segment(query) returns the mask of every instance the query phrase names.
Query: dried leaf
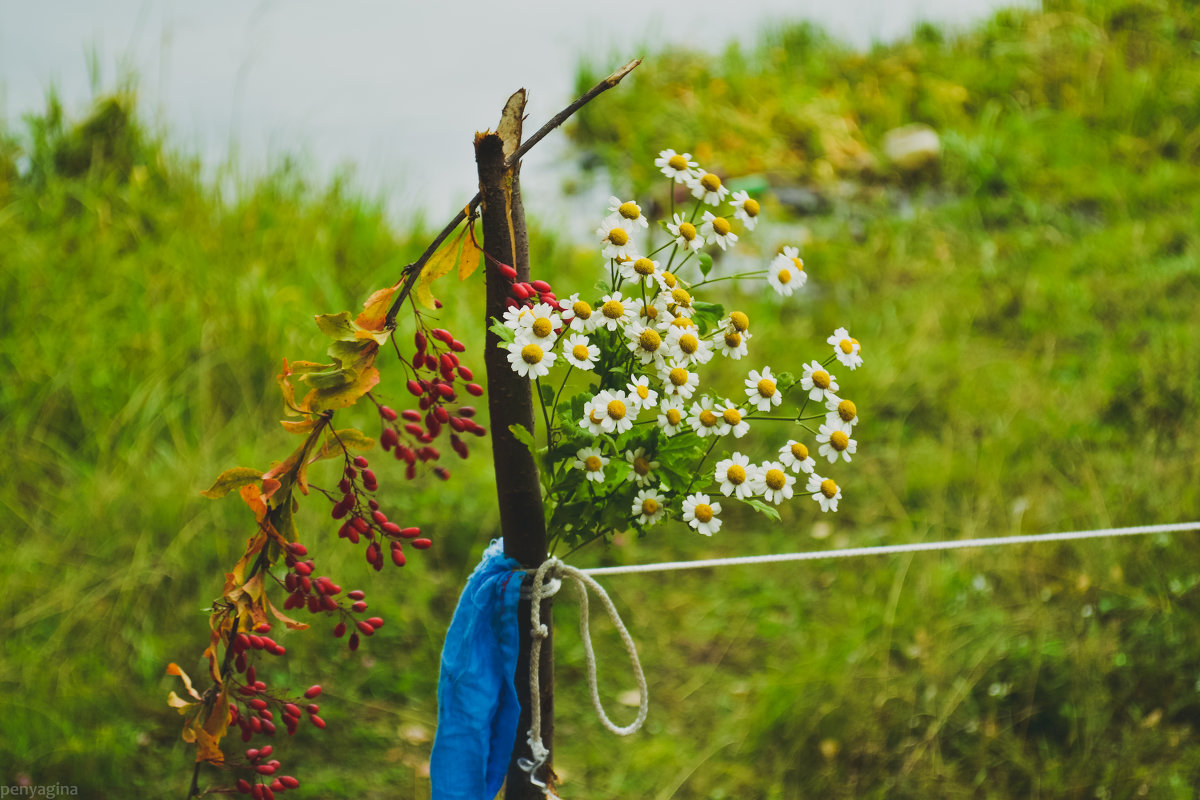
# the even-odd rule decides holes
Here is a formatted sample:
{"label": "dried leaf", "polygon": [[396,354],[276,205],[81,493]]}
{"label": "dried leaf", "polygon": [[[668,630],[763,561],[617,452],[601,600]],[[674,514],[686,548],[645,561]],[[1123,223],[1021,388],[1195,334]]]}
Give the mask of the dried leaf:
{"label": "dried leaf", "polygon": [[205,762],[220,763],[224,761],[224,756],[218,745],[220,738],[212,735],[201,726],[194,727],[197,746],[196,762]]}
{"label": "dried leaf", "polygon": [[443,245],[425,264],[415,286],[414,294],[420,303],[430,309],[436,308],[430,288],[432,282],[452,271],[458,261],[468,227],[464,227],[458,235],[452,242]]}
{"label": "dried leaf", "polygon": [[311,417],[302,421],[297,421],[281,420],[280,423],[285,430],[290,433],[298,434],[311,432],[320,421],[318,417]]}
{"label": "dried leaf", "polygon": [[361,328],[369,330],[383,330],[387,315],[392,299],[400,284],[375,291],[364,304],[364,310],[355,321]]}
{"label": "dried leaf", "polygon": [[357,329],[348,310],[335,315],[328,314],[316,315],[315,319],[320,330],[334,340],[351,341],[356,338]]}
{"label": "dried leaf", "polygon": [[197,703],[182,699],[172,690],[168,696],[168,706],[178,709],[180,714],[190,713],[185,709],[189,709]]}
{"label": "dried leaf", "polygon": [[307,623],[303,623],[295,620],[282,613],[279,609],[272,604],[268,598],[265,603],[273,615],[279,620],[284,623],[287,628],[294,630],[305,630],[310,627]]}
{"label": "dried leaf", "polygon": [[463,246],[463,250],[458,263],[458,274],[460,281],[465,279],[475,272],[479,265],[482,252],[475,239],[473,222],[469,227],[470,236]]}
{"label": "dried leaf", "polygon": [[374,447],[376,441],[359,430],[352,428],[339,430],[327,437],[320,450],[309,459],[310,464],[319,460],[342,456],[344,447],[350,450],[357,450],[366,451]]}
{"label": "dried leaf", "polygon": [[354,383],[333,389],[312,389],[304,399],[303,405],[315,412],[344,408],[354,404],[361,397],[373,388],[380,380],[379,371],[372,366],[364,370]]}
{"label": "dried leaf", "polygon": [[200,494],[211,499],[218,499],[224,497],[232,491],[258,482],[262,477],[262,472],[256,469],[243,467],[235,467],[222,472],[211,487]]}
{"label": "dried leaf", "polygon": [[190,678],[178,664],[171,662],[167,668],[167,674],[180,677],[184,684],[186,691],[197,701],[201,700],[201,696],[194,689]]}

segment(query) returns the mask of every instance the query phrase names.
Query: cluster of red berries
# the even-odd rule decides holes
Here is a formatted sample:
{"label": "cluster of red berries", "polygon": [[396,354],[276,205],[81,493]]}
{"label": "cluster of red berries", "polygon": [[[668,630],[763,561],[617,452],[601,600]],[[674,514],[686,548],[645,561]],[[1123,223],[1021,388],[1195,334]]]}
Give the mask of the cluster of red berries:
{"label": "cluster of red berries", "polygon": [[[415,351],[411,363],[415,376],[407,381],[407,389],[418,401],[418,409],[406,409],[399,413],[387,406],[380,405],[378,409],[384,425],[379,442],[385,451],[392,451],[397,460],[406,462],[405,477],[411,480],[417,476],[417,463],[437,462],[442,455],[431,443],[448,427],[451,431],[449,438],[453,450],[464,459],[470,454],[461,434],[486,435],[486,429],[474,422],[475,408],[463,405],[452,412],[446,405],[457,402],[456,381],[471,396],[481,396],[483,391],[469,368],[461,364],[457,354],[465,350],[465,345],[444,328],[430,330],[429,336],[419,329],[414,336]],[[443,481],[450,477],[449,469],[437,465],[433,470]]]}
{"label": "cluster of red berries", "polygon": [[[268,760],[273,753],[273,746],[267,745],[261,748],[249,748],[244,752],[249,765],[254,768],[256,783],[244,778],[237,780],[236,788],[239,793],[251,795],[256,800],[274,800],[275,794],[300,787],[300,783],[296,778],[286,775],[275,776],[281,764],[276,758]],[[264,782],[267,778],[271,780],[269,784]]]}
{"label": "cluster of red berries", "polygon": [[399,568],[406,564],[402,541],[408,540],[415,549],[424,550],[432,545],[431,540],[420,536],[419,527],[402,527],[389,519],[375,499],[365,495],[378,489],[377,479],[369,467],[369,462],[364,456],[357,456],[351,462],[348,457],[342,480],[337,484],[342,496],[334,505],[330,515],[335,519],[344,519],[338,535],[357,545],[364,537],[368,542],[365,554],[367,562],[377,571],[382,569],[384,562],[383,545],[388,545],[392,562]]}
{"label": "cluster of red berries", "polygon": [[531,306],[539,302],[545,303],[557,308],[558,300],[551,288],[550,284],[542,280],[537,280],[530,282],[520,282],[516,280],[518,276],[517,272],[513,267],[496,261],[498,271],[512,284],[510,292],[511,296],[506,299],[506,305],[514,308],[523,305]]}

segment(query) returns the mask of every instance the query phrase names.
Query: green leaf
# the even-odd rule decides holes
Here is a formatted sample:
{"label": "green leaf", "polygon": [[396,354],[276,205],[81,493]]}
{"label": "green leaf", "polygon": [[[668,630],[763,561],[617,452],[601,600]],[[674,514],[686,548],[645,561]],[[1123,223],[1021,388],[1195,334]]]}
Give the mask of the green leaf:
{"label": "green leaf", "polygon": [[357,337],[357,329],[349,311],[344,311],[336,315],[326,314],[314,316],[318,326],[324,334],[337,341],[354,341]]}
{"label": "green leaf", "polygon": [[698,257],[700,271],[703,277],[707,277],[713,266],[713,260],[710,254],[701,252]]}
{"label": "green leaf", "polygon": [[378,351],[376,344],[372,339],[359,339],[352,341],[334,341],[327,350],[327,354],[336,359],[340,367],[353,370],[357,372],[372,364]]}
{"label": "green leaf", "polygon": [[242,467],[234,467],[223,472],[209,489],[202,492],[203,496],[212,499],[218,499],[244,486],[258,483],[262,478],[263,473],[259,470]]}
{"label": "green leaf", "polygon": [[338,389],[352,384],[358,376],[357,371],[352,369],[338,369],[325,372],[313,373],[303,376],[303,380],[310,385],[313,389],[326,390]]}
{"label": "green leaf", "polygon": [[536,444],[532,434],[529,430],[522,425],[518,424],[511,424],[508,428],[515,438],[527,447],[531,453],[536,455]]}
{"label": "green leaf", "polygon": [[743,499],[743,503],[750,506],[759,512],[764,514],[773,520],[780,521],[781,519],[779,512],[775,506],[768,504],[761,500],[755,498]]}
{"label": "green leaf", "polygon": [[542,402],[549,408],[553,404],[555,393],[554,387],[548,384],[541,384],[539,383]]}
{"label": "green leaf", "polygon": [[693,306],[695,310],[694,320],[701,330],[702,333],[706,333],[710,330],[716,327],[719,322],[725,315],[724,307],[719,304],[700,301],[694,301]]}
{"label": "green leaf", "polygon": [[488,329],[493,333],[501,340],[500,345],[502,347],[515,341],[516,332],[513,329],[492,317],[492,324]]}

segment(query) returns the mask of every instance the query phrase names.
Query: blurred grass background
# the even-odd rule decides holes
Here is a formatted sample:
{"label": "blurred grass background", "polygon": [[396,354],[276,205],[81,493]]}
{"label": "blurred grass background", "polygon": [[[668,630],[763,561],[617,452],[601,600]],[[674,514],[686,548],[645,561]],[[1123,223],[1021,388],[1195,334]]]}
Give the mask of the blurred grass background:
{"label": "blurred grass background", "polygon": [[[665,146],[687,151],[763,198],[766,220],[735,254],[801,243],[811,277],[806,295],[785,303],[750,285],[705,298],[748,309],[756,324],[751,366],[788,367],[793,346],[816,356],[832,328],[845,324],[864,345],[865,368],[840,378],[861,409],[860,456],[837,474],[846,494],[838,514],[818,519],[815,504],[793,501],[779,526],[735,515],[712,541],[674,529],[574,558],[580,566],[1200,519],[1200,17],[1189,2],[1095,2],[1046,2],[1042,12],[1005,12],[961,36],[921,27],[911,40],[856,54],[806,25],[787,26],[721,56],[655,51],[622,87],[588,107],[569,130],[582,161],[625,191],[654,199],[653,156]],[[125,90],[72,117],[51,96],[46,110],[0,132],[0,448],[5,454],[0,533],[8,561],[0,608],[0,783],[75,784],[86,797],[183,796],[192,770],[176,716],[165,704],[169,660],[199,675],[208,606],[250,531],[237,500],[207,501],[197,495],[226,466],[265,466],[288,453],[274,378],[281,358],[314,358],[324,349],[310,315],[356,307],[372,289],[392,282],[443,221],[418,219],[397,227],[347,179],[314,187],[294,163],[231,194],[141,123],[133,93]],[[1200,782],[1200,566],[1192,533],[1175,536],[608,580],[650,675],[651,719],[635,739],[614,740],[592,718],[571,601],[557,608],[557,760],[565,796],[678,798],[1191,798]],[[410,484],[380,459],[381,498],[390,514],[431,530],[439,545],[399,572],[375,573],[337,539],[320,500],[301,511],[302,533],[325,572],[367,596],[388,625],[352,658],[321,630],[285,636],[289,655],[261,672],[272,685],[325,684],[325,734],[306,728],[277,755],[319,797],[425,797],[439,648],[461,585],[496,526],[485,448],[446,482]],[[534,225],[534,266],[564,293],[591,285],[595,249]],[[941,139],[940,159],[913,171],[889,162],[881,145],[888,130],[911,123],[931,125]],[[446,322],[477,352],[484,328],[477,284],[447,295]],[[610,703],[631,685],[615,635],[599,624],[602,691]],[[401,400],[404,388],[385,362],[382,396]],[[581,66],[581,86],[605,71]]]}

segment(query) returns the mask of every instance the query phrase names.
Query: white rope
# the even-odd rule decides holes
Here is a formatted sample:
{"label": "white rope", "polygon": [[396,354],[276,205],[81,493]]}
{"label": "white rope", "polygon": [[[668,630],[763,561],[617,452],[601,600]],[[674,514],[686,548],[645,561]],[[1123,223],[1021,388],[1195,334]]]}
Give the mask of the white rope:
{"label": "white rope", "polygon": [[[546,762],[550,753],[542,741],[539,667],[542,641],[549,637],[549,629],[541,620],[541,601],[556,594],[562,583],[551,572],[573,580],[578,590],[580,605],[580,633],[584,644],[589,688],[593,705],[603,725],[612,733],[623,737],[639,730],[646,718],[648,710],[648,694],[647,685],[634,643],[611,600],[603,588],[583,571],[565,564],[557,558],[551,556],[534,573],[531,591],[531,618],[530,690],[531,720],[528,741],[533,759],[519,759],[518,765],[530,775],[531,783],[543,789],[548,797],[554,796],[546,783],[537,777],[537,772]],[[629,655],[640,695],[638,714],[632,724],[622,727],[616,725],[607,715],[599,697],[596,661],[589,631],[589,587],[600,598]]]}
{"label": "white rope", "polygon": [[644,573],[754,564],[832,559],[931,551],[937,551],[1056,541],[1127,536],[1200,530],[1200,521],[1196,522],[1103,529],[918,543],[769,555],[736,557],[622,566],[590,568],[578,571],[588,576]]}

